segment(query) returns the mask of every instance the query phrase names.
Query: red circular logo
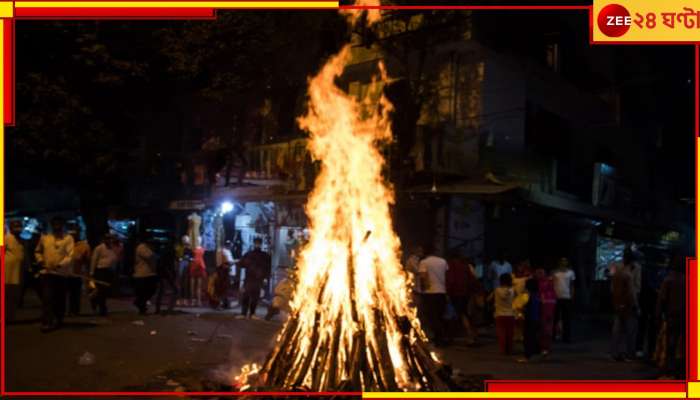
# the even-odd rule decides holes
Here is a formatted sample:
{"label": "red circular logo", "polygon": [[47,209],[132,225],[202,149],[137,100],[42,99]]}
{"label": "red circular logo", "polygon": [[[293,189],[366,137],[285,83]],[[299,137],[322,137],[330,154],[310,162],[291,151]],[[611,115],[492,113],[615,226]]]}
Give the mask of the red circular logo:
{"label": "red circular logo", "polygon": [[629,11],[623,6],[616,4],[609,4],[602,9],[598,15],[597,21],[599,29],[606,35],[610,37],[618,37],[624,35],[629,30],[631,23],[631,19]]}

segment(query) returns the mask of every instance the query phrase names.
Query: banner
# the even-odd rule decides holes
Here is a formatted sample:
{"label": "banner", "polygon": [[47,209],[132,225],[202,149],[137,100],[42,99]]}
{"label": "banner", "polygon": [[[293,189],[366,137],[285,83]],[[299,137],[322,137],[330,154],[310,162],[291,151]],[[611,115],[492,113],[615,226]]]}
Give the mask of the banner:
{"label": "banner", "polygon": [[634,42],[657,43],[680,42],[695,42],[700,41],[700,2],[688,0],[595,0],[591,17],[592,42]]}

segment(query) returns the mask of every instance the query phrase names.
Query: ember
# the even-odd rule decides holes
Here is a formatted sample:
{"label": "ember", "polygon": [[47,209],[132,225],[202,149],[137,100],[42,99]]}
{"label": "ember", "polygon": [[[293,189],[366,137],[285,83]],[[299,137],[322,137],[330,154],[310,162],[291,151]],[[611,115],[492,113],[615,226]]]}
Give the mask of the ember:
{"label": "ember", "polygon": [[[360,103],[333,83],[343,72],[350,58],[350,47],[346,46],[323,67],[318,75],[309,80],[309,112],[297,122],[310,133],[309,148],[315,158],[321,162],[321,170],[306,207],[311,227],[310,241],[297,259],[299,279],[292,302],[292,313],[276,340],[275,346],[258,372],[260,386],[277,388],[322,391],[345,390],[449,390],[449,376],[436,356],[428,350],[426,337],[421,328],[409,296],[409,280],[399,261],[399,241],[393,230],[389,206],[393,201],[393,192],[384,182],[382,171],[385,161],[377,146],[391,139],[390,113],[394,109],[381,92],[387,77],[383,64],[368,96]],[[239,379],[239,385],[253,386],[250,375],[244,372]],[[369,24],[379,13],[368,16]],[[360,19],[353,15],[350,22]]]}

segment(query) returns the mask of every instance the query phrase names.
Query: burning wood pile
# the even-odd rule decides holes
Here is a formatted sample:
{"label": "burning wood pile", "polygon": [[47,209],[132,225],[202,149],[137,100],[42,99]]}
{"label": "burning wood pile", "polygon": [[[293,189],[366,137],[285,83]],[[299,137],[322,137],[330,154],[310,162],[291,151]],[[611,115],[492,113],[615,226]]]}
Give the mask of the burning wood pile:
{"label": "burning wood pile", "polygon": [[[358,390],[373,391],[423,390],[444,391],[453,389],[448,371],[429,349],[410,297],[409,278],[402,267],[399,257],[399,241],[393,230],[389,207],[393,200],[393,193],[382,178],[384,159],[377,146],[392,139],[390,117],[393,107],[382,93],[387,77],[383,64],[379,65],[380,75],[374,81],[364,99],[351,97],[334,84],[350,59],[350,46],[346,47],[327,62],[318,75],[310,79],[308,113],[298,121],[300,126],[309,132],[309,145],[312,155],[321,162],[321,169],[306,207],[311,229],[310,241],[297,259],[298,281],[292,301],[292,313],[278,336],[274,347],[263,364],[246,366],[239,379],[240,389],[273,388],[280,390],[338,391]],[[368,19],[376,19],[377,12]]]}

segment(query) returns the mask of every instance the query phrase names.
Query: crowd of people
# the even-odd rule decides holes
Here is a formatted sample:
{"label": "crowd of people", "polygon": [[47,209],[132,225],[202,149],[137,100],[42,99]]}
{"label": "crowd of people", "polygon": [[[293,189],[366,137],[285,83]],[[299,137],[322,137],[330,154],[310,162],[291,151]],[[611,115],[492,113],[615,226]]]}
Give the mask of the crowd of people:
{"label": "crowd of people", "polygon": [[[117,265],[125,259],[126,248],[115,235],[107,233],[93,249],[86,240],[82,240],[79,226],[75,224],[67,226],[63,218],[56,217],[50,221],[50,231],[44,232],[34,241],[21,239],[22,221],[12,221],[6,234],[5,274],[6,282],[6,318],[9,323],[16,319],[16,310],[22,307],[27,289],[34,288],[41,301],[41,331],[46,332],[60,329],[66,316],[76,316],[81,314],[82,295],[88,295],[93,315],[108,316],[108,298],[114,293],[118,281]],[[272,257],[262,249],[262,239],[253,239],[253,248],[236,261],[231,254],[231,243],[227,242],[216,254],[216,268],[208,273],[204,258],[204,250],[199,244],[193,247],[187,235],[177,242],[172,236],[165,241],[141,234],[134,249],[131,279],[135,307],[140,315],[149,313],[149,305],[155,304],[155,312],[160,314],[164,297],[169,296],[166,311],[172,311],[175,306],[226,308],[231,307],[231,296],[240,297],[241,316],[250,318],[255,315],[262,289],[270,278]]]}
{"label": "crowd of people", "polygon": [[[489,262],[478,262],[453,253],[445,259],[429,248],[417,246],[408,254],[405,265],[412,278],[413,301],[420,319],[436,346],[446,346],[453,342],[455,329],[447,321],[456,321],[469,346],[480,341],[479,329],[494,326],[500,352],[505,355],[517,355],[518,362],[527,362],[550,355],[554,341],[571,342],[576,275],[567,258],[561,257],[553,268],[532,266],[526,258],[512,265],[504,254]],[[60,328],[65,315],[72,316],[81,314],[81,296],[88,294],[93,315],[107,316],[109,299],[117,280],[117,265],[123,261],[127,250],[116,236],[107,233],[94,249],[82,236],[78,225],[66,225],[62,218],[53,218],[49,230],[33,241],[21,239],[22,221],[11,221],[5,240],[6,320],[13,321],[28,289],[34,287],[41,301],[41,330],[47,332]],[[252,249],[236,260],[232,254],[230,241],[216,252],[216,267],[208,270],[201,244],[192,244],[189,236],[159,242],[144,234],[139,237],[133,251],[133,271],[131,278],[135,309],[145,315],[154,302],[156,313],[161,313],[162,300],[168,295],[167,312],[176,307],[195,307],[230,308],[232,297],[237,298],[244,318],[255,316],[261,294],[271,276],[271,256],[262,249],[262,239],[254,239]],[[681,375],[685,327],[685,285],[684,264],[679,256],[675,257],[662,278],[651,279],[642,257],[633,248],[627,248],[621,261],[609,266],[612,325],[610,352],[612,359],[622,362],[645,357],[655,362],[668,377]],[[270,319],[281,311],[288,311],[295,278],[293,271],[277,285],[265,319]],[[516,352],[514,344],[521,344]]]}
{"label": "crowd of people", "polygon": [[[516,355],[517,362],[528,362],[548,356],[552,350],[552,342],[559,341],[571,344],[576,275],[566,257],[561,257],[553,268],[533,267],[526,258],[513,266],[503,254],[489,263],[476,263],[472,260],[455,254],[443,258],[427,247],[417,246],[410,253],[405,262],[407,270],[413,277],[413,298],[418,310],[418,315],[436,346],[447,346],[453,341],[449,321],[458,321],[468,346],[473,345],[479,340],[479,327],[494,326],[500,352],[504,355]],[[682,375],[682,347],[685,328],[685,288],[684,265],[681,257],[675,257],[656,288],[642,272],[644,268],[640,254],[632,248],[627,248],[621,261],[609,266],[609,279],[613,317],[610,349],[611,359],[621,362],[644,358],[657,364],[665,375],[672,377]],[[513,349],[516,342],[523,344],[517,352]]]}

